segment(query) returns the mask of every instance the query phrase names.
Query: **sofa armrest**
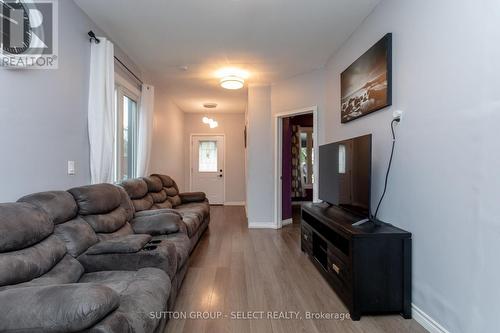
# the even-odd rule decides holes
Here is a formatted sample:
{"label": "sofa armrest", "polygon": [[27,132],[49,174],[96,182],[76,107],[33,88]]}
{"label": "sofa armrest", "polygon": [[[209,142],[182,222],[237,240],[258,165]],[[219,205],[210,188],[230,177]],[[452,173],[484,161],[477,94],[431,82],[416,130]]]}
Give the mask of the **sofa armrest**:
{"label": "sofa armrest", "polygon": [[202,202],[206,200],[206,194],[203,192],[183,192],[185,193],[180,193],[179,195],[183,204],[185,203]]}
{"label": "sofa armrest", "polygon": [[148,234],[153,236],[170,234],[174,233],[179,232],[181,224],[181,218],[179,214],[175,214],[169,211],[167,212],[160,212],[145,214],[138,216],[134,217],[130,223],[135,233]]}
{"label": "sofa armrest", "polygon": [[134,253],[139,251],[152,239],[151,235],[145,234],[134,234],[132,235],[122,236],[99,242],[89,248],[85,253],[89,255],[93,255],[113,253]]}
{"label": "sofa armrest", "polygon": [[76,284],[68,284],[19,288],[10,289],[0,292],[0,332],[79,332],[96,324],[119,306],[120,299],[118,294],[108,287],[97,284],[78,283]]}
{"label": "sofa armrest", "polygon": [[76,258],[82,265],[86,272],[109,271],[123,270],[126,271],[135,271],[140,269],[149,267],[161,269],[168,274],[170,278],[174,278],[177,268],[177,255],[175,245],[172,243],[164,241],[158,244],[149,244],[137,252],[131,253],[116,253],[90,254],[84,253]]}

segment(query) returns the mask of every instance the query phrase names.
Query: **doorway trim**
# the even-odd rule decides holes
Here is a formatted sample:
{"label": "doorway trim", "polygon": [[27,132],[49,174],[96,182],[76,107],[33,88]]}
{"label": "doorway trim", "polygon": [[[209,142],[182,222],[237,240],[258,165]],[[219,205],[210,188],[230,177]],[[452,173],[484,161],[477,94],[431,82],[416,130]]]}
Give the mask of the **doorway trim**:
{"label": "doorway trim", "polygon": [[192,187],[193,165],[193,138],[199,136],[223,136],[223,150],[224,154],[223,171],[224,175],[223,176],[223,201],[222,205],[224,205],[226,201],[226,158],[227,155],[226,150],[226,138],[224,133],[190,133],[189,150],[189,191],[193,191]]}
{"label": "doorway trim", "polygon": [[289,220],[283,221],[282,218],[282,161],[282,140],[283,118],[311,113],[313,114],[313,141],[314,161],[313,172],[315,180],[313,187],[313,202],[319,202],[318,194],[319,186],[318,180],[319,178],[319,166],[318,161],[319,153],[318,130],[318,106],[311,106],[305,108],[281,112],[274,115],[274,167],[275,170],[274,175],[274,196],[275,200],[274,215],[275,225],[278,230],[291,222]]}

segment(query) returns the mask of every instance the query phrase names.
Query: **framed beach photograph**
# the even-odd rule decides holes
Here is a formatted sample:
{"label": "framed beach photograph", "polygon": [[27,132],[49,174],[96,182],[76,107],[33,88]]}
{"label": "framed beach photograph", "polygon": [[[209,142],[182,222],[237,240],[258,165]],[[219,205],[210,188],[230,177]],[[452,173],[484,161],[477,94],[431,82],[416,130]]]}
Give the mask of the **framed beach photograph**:
{"label": "framed beach photograph", "polygon": [[388,33],[360,57],[343,72],[341,74],[341,122],[346,123],[353,120],[391,105],[392,103],[392,34]]}

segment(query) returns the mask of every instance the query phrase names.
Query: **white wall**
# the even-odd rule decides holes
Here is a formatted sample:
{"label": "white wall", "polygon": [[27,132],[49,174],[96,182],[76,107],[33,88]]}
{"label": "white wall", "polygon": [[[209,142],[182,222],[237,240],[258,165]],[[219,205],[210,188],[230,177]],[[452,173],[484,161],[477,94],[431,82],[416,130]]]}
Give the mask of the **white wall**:
{"label": "white wall", "polygon": [[[414,1],[384,0],[344,45],[327,66],[327,89],[326,142],[370,132],[374,134],[373,157],[373,206],[381,191],[391,142],[389,126],[392,108],[405,111],[403,121],[397,130],[398,142],[387,196],[379,214],[381,219],[407,229],[413,233],[413,303],[452,332],[491,332],[498,329],[500,288],[494,287],[496,281],[500,281],[500,269],[497,264],[500,251],[500,215],[498,209],[500,194],[500,144],[497,136],[500,120],[500,45],[492,41],[500,41],[500,3],[494,0],[470,1]],[[339,76],[342,71],[387,32],[393,32],[393,97],[393,107],[345,125],[339,123]]]}
{"label": "white wall", "polygon": [[[318,133],[322,134],[325,133],[325,122],[324,122],[326,102],[325,95],[326,73],[325,69],[319,69],[312,72],[296,76],[286,80],[280,81],[272,85],[271,100],[271,109],[273,115],[282,112],[301,109],[313,106],[317,106],[319,111],[318,118]],[[319,141],[321,144],[324,140],[320,135]]]}
{"label": "white wall", "polygon": [[273,171],[273,162],[272,158],[273,150],[271,103],[271,86],[250,86],[248,90],[248,104],[247,119],[248,123],[247,132],[248,136],[247,155],[247,213],[249,226],[254,227],[273,227],[274,223],[273,208],[274,210]]}
{"label": "white wall", "polygon": [[[373,174],[372,205],[376,204],[381,191],[391,143],[389,126],[394,108],[404,110],[404,119],[397,129],[398,141],[387,195],[379,213],[381,219],[413,232],[413,303],[449,332],[494,332],[498,327],[500,289],[495,286],[500,279],[500,269],[497,264],[500,251],[500,216],[498,209],[500,194],[500,163],[498,131],[500,120],[500,45],[494,41],[500,40],[500,2],[493,0],[467,2],[422,0],[418,1],[384,0],[331,59],[326,67],[325,108],[320,108],[320,142],[329,142],[373,132]],[[393,106],[344,125],[340,125],[340,73],[387,32],[393,32]],[[310,73],[273,85],[273,110],[292,109],[321,103],[322,94],[316,94]],[[300,100],[294,99],[301,92]],[[317,98],[319,103],[310,103]]]}
{"label": "white wall", "polygon": [[175,180],[181,191],[186,189],[184,181],[184,112],[178,108],[166,94],[164,90],[158,89],[155,92],[154,121],[154,128],[150,167],[151,173],[157,173],[169,175]]}
{"label": "white wall", "polygon": [[[55,70],[16,70],[0,69],[0,202],[15,201],[21,196],[34,192],[57,189],[62,190],[90,183],[89,156],[89,147],[87,127],[88,85],[89,79],[90,47],[87,31],[92,30],[100,37],[103,33],[73,1],[59,1],[59,68]],[[138,74],[142,74],[138,68],[115,43],[115,54]],[[67,175],[67,160],[74,160],[76,164],[76,176]]]}
{"label": "white wall", "polygon": [[202,123],[203,114],[185,113],[184,130],[184,182],[187,191],[190,181],[190,144],[191,134],[225,134],[225,164],[226,166],[224,171],[225,183],[226,202],[239,203],[245,201],[246,192],[245,185],[245,165],[244,136],[245,116],[243,113],[239,114],[224,114],[210,113],[210,117],[216,119],[219,125],[217,128],[210,129],[208,125]]}
{"label": "white wall", "polygon": [[[21,196],[34,192],[52,189],[63,189],[89,183],[90,179],[89,162],[89,150],[87,128],[87,113],[90,48],[87,31],[91,29],[99,31],[80,9],[71,1],[59,1],[59,70],[16,70],[0,69],[0,202],[17,200]],[[76,161],[76,176],[67,176],[67,159]]]}

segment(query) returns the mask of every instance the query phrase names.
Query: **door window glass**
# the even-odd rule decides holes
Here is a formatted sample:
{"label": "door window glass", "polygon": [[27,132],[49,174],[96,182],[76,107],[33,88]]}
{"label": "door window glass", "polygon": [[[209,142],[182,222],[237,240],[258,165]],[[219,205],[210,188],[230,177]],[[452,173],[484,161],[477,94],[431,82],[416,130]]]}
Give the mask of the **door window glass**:
{"label": "door window glass", "polygon": [[199,172],[218,172],[218,156],[217,141],[199,141]]}

